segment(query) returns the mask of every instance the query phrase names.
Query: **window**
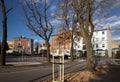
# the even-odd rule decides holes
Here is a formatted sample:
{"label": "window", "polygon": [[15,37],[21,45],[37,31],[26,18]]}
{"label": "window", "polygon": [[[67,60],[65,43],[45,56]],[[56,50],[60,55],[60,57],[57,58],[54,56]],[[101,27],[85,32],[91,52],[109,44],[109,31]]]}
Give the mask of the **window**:
{"label": "window", "polygon": [[30,42],[28,42],[28,47],[30,47]]}
{"label": "window", "polygon": [[105,39],[105,37],[102,37],[102,41],[106,40]]}
{"label": "window", "polygon": [[22,46],[21,45],[21,41],[18,42],[18,47]]}
{"label": "window", "polygon": [[56,49],[55,51],[54,49],[54,53],[57,53]]}
{"label": "window", "polygon": [[80,38],[78,38],[77,40],[79,43],[80,39]]}
{"label": "window", "polygon": [[105,46],[105,44],[102,44],[103,49]]}
{"label": "window", "polygon": [[104,31],[102,31],[102,34],[104,34]]}
{"label": "window", "polygon": [[62,50],[60,50],[60,54],[62,54]]}
{"label": "window", "polygon": [[87,49],[86,48],[85,44],[84,46],[83,44],[83,50]]}
{"label": "window", "polygon": [[66,53],[69,53],[69,51],[66,51]]}
{"label": "window", "polygon": [[98,35],[98,32],[96,32],[96,35]]}
{"label": "window", "polygon": [[98,44],[96,44],[96,48],[98,48]]}
{"label": "window", "polygon": [[96,38],[96,41],[98,41],[98,38]]}
{"label": "window", "polygon": [[93,43],[93,47],[94,49],[94,45]]}
{"label": "window", "polygon": [[93,43],[95,38],[96,37],[93,37]]}

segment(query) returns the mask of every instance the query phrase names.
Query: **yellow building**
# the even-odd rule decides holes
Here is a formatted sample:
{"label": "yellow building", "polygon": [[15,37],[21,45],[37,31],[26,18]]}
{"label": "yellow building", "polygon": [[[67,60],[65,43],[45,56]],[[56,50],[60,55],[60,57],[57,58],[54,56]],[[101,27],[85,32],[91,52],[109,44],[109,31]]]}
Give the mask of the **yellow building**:
{"label": "yellow building", "polygon": [[14,53],[13,52],[13,42],[11,41],[7,41],[7,43],[9,48],[10,49],[5,52],[8,54]]}
{"label": "yellow building", "polygon": [[13,42],[11,41],[7,41],[9,49],[12,49],[13,47]]}
{"label": "yellow building", "polygon": [[115,53],[119,50],[119,43],[115,41],[112,41],[112,52]]}

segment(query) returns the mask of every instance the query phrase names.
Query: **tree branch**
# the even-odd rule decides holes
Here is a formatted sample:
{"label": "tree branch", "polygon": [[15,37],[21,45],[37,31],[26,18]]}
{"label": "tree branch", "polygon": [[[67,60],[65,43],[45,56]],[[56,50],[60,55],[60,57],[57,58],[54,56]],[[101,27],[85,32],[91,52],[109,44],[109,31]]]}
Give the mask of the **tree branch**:
{"label": "tree branch", "polygon": [[0,1],[0,5],[1,7],[1,3]]}
{"label": "tree branch", "polygon": [[13,8],[11,8],[7,10],[6,13],[6,14],[10,12]]}
{"label": "tree branch", "polygon": [[85,24],[86,29],[86,33],[89,33],[89,27],[90,15],[90,4],[89,0],[86,0],[86,26]]}

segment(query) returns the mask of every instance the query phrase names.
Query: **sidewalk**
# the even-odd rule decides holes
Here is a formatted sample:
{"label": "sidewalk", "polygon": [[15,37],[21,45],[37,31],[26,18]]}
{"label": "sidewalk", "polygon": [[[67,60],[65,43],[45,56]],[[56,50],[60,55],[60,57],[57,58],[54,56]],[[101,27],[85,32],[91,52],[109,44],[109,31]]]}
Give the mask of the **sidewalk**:
{"label": "sidewalk", "polygon": [[6,60],[6,65],[11,66],[21,66],[34,65],[39,65],[47,62],[47,61],[46,57],[32,56],[24,56],[23,58],[18,56],[17,57],[11,56],[9,57],[7,57]]}
{"label": "sidewalk", "polygon": [[43,63],[39,62],[6,62],[6,66],[7,65],[19,66],[30,65],[39,65]]}
{"label": "sidewalk", "polygon": [[[46,61],[38,60],[40,61],[25,61],[21,62],[23,61],[17,62],[19,61],[15,62],[15,61],[10,62],[6,62],[6,65],[19,66],[23,66],[27,65],[25,66],[30,65],[38,65],[43,64],[48,62]],[[70,61],[71,60],[66,60],[64,61],[65,63]],[[79,62],[83,61],[84,60],[79,60]],[[58,59],[57,58],[57,60],[58,60]],[[51,61],[52,61],[52,60],[51,59]]]}

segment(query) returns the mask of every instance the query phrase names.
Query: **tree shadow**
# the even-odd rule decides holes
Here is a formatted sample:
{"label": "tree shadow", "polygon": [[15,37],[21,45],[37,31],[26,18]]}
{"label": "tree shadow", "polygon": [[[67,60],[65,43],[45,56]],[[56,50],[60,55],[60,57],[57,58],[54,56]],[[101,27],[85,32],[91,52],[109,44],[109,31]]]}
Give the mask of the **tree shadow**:
{"label": "tree shadow", "polygon": [[120,77],[119,79],[120,73],[120,66],[112,65],[113,66],[109,66],[111,67],[110,70],[105,73],[103,73],[97,74],[96,78],[94,79],[90,79],[89,82],[120,82]]}

